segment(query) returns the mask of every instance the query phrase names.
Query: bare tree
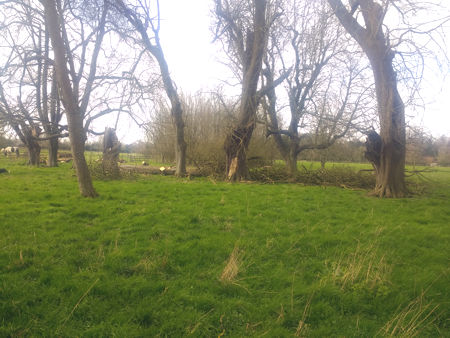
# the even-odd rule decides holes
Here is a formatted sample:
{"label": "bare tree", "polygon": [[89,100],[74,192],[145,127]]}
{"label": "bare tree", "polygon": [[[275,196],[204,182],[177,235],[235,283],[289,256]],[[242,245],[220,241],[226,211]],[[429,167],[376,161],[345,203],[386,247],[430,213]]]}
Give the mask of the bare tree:
{"label": "bare tree", "polygon": [[[418,15],[418,2],[386,0],[379,1],[371,0],[350,1],[350,6],[348,10],[341,0],[327,0],[339,20],[345,29],[360,45],[370,62],[375,82],[380,130],[379,136],[374,130],[369,136],[367,144],[369,148],[367,152],[368,158],[372,163],[376,172],[376,183],[374,194],[380,197],[401,197],[406,195],[406,189],[404,176],[406,148],[405,127],[405,106],[398,89],[398,70],[394,66],[396,54],[403,57],[406,56],[397,49],[405,41],[406,37],[412,33],[421,31],[421,27],[408,26],[401,30],[395,29],[390,29],[386,23],[387,14],[394,12],[399,12],[398,22],[405,22],[407,15]],[[421,32],[427,34],[434,30],[443,23],[442,22],[434,23],[432,28]],[[416,53],[420,56],[420,50],[413,44]],[[432,5],[427,2],[424,9]]]}
{"label": "bare tree", "polygon": [[43,11],[31,1],[10,1],[1,5],[3,10],[2,31],[7,48],[5,48],[9,55],[2,67],[0,77],[0,118],[7,122],[27,148],[31,165],[39,165],[41,145],[39,141],[49,140],[49,166],[57,166],[56,156],[58,148],[58,138],[65,135],[63,131],[64,127],[59,124],[63,113],[60,108],[53,68],[53,61],[49,56],[49,40],[47,28],[44,21]]}
{"label": "bare tree", "polygon": [[90,62],[89,73],[85,85],[84,92],[80,94],[80,85],[86,60],[84,59],[76,60],[80,63],[79,72],[76,71],[74,57],[72,49],[70,45],[63,9],[59,0],[42,0],[45,11],[45,16],[53,48],[56,71],[56,76],[61,95],[61,98],[66,111],[72,154],[77,175],[79,188],[82,195],[86,197],[95,197],[97,194],[93,186],[89,170],[84,154],[85,149],[86,133],[83,122],[88,105],[96,73],[97,59],[105,32],[106,17],[108,9],[108,5],[104,3],[102,9],[98,12],[97,23],[86,40],[83,41],[83,58],[85,55],[90,41],[94,40],[93,49]]}
{"label": "bare tree", "polygon": [[40,162],[40,156],[41,146],[37,140],[40,134],[41,130],[38,124],[28,110],[24,105],[15,106],[11,106],[6,97],[2,84],[0,82],[0,120],[2,120],[11,127],[22,142],[28,149],[29,161],[29,165],[39,166]]}
{"label": "bare tree", "polygon": [[[285,161],[290,175],[295,175],[297,171],[297,157],[302,151],[314,149],[326,149],[355,129],[366,111],[365,103],[368,90],[363,86],[365,65],[358,61],[358,54],[348,48],[348,41],[342,34],[337,23],[330,12],[325,1],[283,1],[284,15],[279,18],[276,29],[272,30],[269,41],[269,47],[264,62],[265,67],[263,72],[264,80],[270,87],[274,80],[274,74],[280,69],[286,71],[288,67],[293,69],[285,82],[287,101],[280,104],[275,89],[268,90],[263,104],[267,117],[268,130],[266,135],[273,136],[280,153]],[[279,111],[289,111],[290,119],[288,126],[285,130],[278,119]]]}
{"label": "bare tree", "polygon": [[240,74],[242,86],[238,120],[231,133],[227,136],[224,146],[226,154],[227,178],[232,181],[240,180],[248,177],[248,171],[246,157],[246,153],[256,122],[256,114],[261,96],[258,92],[258,85],[264,53],[267,45],[268,32],[271,22],[268,13],[266,0],[255,0],[251,1],[241,0],[237,1],[221,0],[215,0],[215,14],[217,18],[216,33],[216,39],[221,39],[230,56],[230,60]]}
{"label": "bare tree", "polygon": [[[134,105],[137,99],[133,98],[134,92],[132,88],[136,83],[136,77],[134,73],[142,55],[140,51],[127,52],[128,61],[124,60],[114,44],[119,41],[109,25],[110,4],[107,0],[89,1],[67,1],[63,3],[59,0],[42,0],[45,11],[45,17],[53,50],[57,81],[60,95],[66,112],[73,159],[78,179],[81,195],[94,198],[97,194],[93,186],[92,181],[84,155],[86,138],[88,133],[99,135],[104,134],[93,131],[93,122],[112,113],[117,113],[114,127],[117,127],[121,112],[131,113],[128,108]],[[106,35],[111,43],[109,47],[103,47],[103,41]]]}
{"label": "bare tree", "polygon": [[[141,39],[140,42],[151,55],[155,58],[158,63],[165,91],[171,106],[171,114],[175,129],[176,147],[175,151],[176,157],[176,176],[186,176],[186,151],[187,145],[185,141],[183,113],[180,98],[175,84],[170,74],[169,68],[164,54],[159,35],[160,27],[160,23],[159,0],[156,1],[156,8],[151,6],[149,2],[145,1],[140,1],[138,5],[126,4],[123,0],[118,0],[114,2],[116,8],[128,21],[136,30]],[[129,34],[127,38],[132,38]]]}
{"label": "bare tree", "polygon": [[[48,165],[57,165],[57,156],[58,138],[68,136],[67,126],[59,124],[65,110],[61,106],[60,89],[56,78],[54,53],[51,47],[48,21],[41,0],[10,0],[1,3],[2,24],[0,28],[4,34],[9,51],[4,49],[5,62],[0,67],[0,119],[7,122],[28,148],[33,163],[39,163],[40,144],[44,141],[49,141],[49,156]],[[73,100],[79,107],[84,124],[83,143],[88,134],[104,134],[94,130],[94,121],[111,114],[116,114],[114,128],[118,127],[120,113],[127,113],[135,119],[136,103],[141,98],[142,86],[138,76],[147,73],[137,67],[142,57],[142,51],[135,49],[124,52],[117,47],[118,37],[111,32],[106,13],[106,1],[66,1],[58,0],[53,3],[57,7],[58,25],[57,30],[62,38],[65,66],[71,83]],[[108,47],[102,49],[101,45],[105,34],[111,43]]]}

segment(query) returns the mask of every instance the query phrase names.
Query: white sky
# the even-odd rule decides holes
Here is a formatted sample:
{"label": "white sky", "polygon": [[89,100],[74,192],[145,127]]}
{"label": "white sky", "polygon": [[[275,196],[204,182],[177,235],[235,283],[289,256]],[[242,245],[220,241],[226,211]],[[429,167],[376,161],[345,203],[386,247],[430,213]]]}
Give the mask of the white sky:
{"label": "white sky", "polygon": [[164,51],[173,77],[179,87],[185,91],[195,92],[207,88],[211,88],[220,83],[219,79],[229,75],[228,69],[219,62],[219,54],[221,50],[218,43],[212,44],[213,37],[210,28],[212,21],[210,12],[213,2],[209,0],[160,0],[161,19],[162,17],[160,36]]}
{"label": "white sky", "polygon": [[423,126],[425,130],[429,131],[436,137],[443,135],[450,136],[450,74],[447,74],[447,76],[444,80],[429,75],[430,80],[428,81],[427,77],[424,82],[424,91],[425,109],[411,122],[416,125]]}
{"label": "white sky", "polygon": [[[210,11],[214,2],[207,0],[160,0],[161,23],[160,38],[162,46],[172,78],[181,92],[194,94],[200,91],[208,91],[220,85],[220,80],[230,76],[228,69],[219,61],[220,47],[218,43],[212,44],[211,21]],[[117,133],[122,143],[130,143],[139,139],[144,139],[144,131],[126,122],[126,126],[119,127]],[[129,133],[131,127],[135,132]]]}
{"label": "white sky", "polygon": [[[160,35],[161,41],[171,74],[177,85],[178,89],[186,93],[195,93],[199,91],[212,89],[221,84],[221,80],[230,79],[231,73],[224,65],[220,63],[220,59],[225,60],[221,54],[221,46],[217,43],[212,45],[212,34],[210,28],[212,23],[211,12],[213,0],[160,0],[161,18],[162,17]],[[426,105],[425,110],[417,113],[415,118],[406,122],[423,127],[425,131],[430,132],[436,137],[444,134],[450,136],[450,76],[444,77],[441,70],[434,69],[434,74],[427,72],[422,95]],[[130,124],[118,129],[119,137],[123,143],[130,143],[140,138],[143,139],[143,132]],[[447,33],[450,37],[450,25]],[[407,108],[407,115],[412,113]],[[130,133],[130,128],[135,131]],[[444,71],[448,72],[448,68]]]}

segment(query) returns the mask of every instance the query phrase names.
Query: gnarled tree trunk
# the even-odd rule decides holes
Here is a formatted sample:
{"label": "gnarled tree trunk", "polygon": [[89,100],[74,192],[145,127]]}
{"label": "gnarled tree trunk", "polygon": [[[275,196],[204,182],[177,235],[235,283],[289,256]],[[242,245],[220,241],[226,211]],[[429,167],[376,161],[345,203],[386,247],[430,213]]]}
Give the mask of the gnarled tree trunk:
{"label": "gnarled tree trunk", "polygon": [[[373,193],[380,197],[403,197],[407,193],[404,177],[406,149],[405,122],[405,113],[404,106],[397,88],[397,79],[393,64],[394,53],[383,31],[384,9],[375,0],[361,0],[356,3],[352,11],[348,12],[341,0],[328,0],[336,16],[347,31],[360,45],[370,61],[375,81],[380,129],[380,138],[381,144],[379,152],[379,163],[372,162],[376,171],[376,185]],[[359,5],[365,24],[365,28],[352,16]]]}
{"label": "gnarled tree trunk", "polygon": [[110,128],[106,128],[103,141],[103,157],[102,159],[103,171],[105,175],[114,178],[120,178],[120,172],[118,164],[121,144],[119,142],[114,129]]}
{"label": "gnarled tree trunk", "polygon": [[247,154],[246,154],[256,122],[256,115],[259,99],[257,92],[258,80],[261,72],[263,55],[267,43],[266,34],[266,0],[254,0],[254,17],[252,31],[247,32],[243,62],[243,78],[241,100],[238,123],[232,131],[227,137],[224,144],[226,155],[226,160],[227,178],[231,181],[238,181],[248,177]]}
{"label": "gnarled tree trunk", "polygon": [[247,156],[246,152],[255,126],[255,122],[251,122],[244,128],[236,127],[231,134],[227,135],[224,145],[225,153],[226,151],[227,171],[227,179],[231,181],[237,181],[248,178],[249,173],[247,163]]}
{"label": "gnarled tree trunk", "polygon": [[405,127],[405,116],[404,105],[397,88],[397,84],[396,75],[392,65],[393,53],[387,52],[377,57],[373,56],[369,57],[375,78],[378,105],[379,109],[381,147],[379,164],[376,170],[376,185],[374,190],[374,194],[381,197],[403,197],[406,192],[404,173],[405,169],[406,144]]}
{"label": "gnarled tree trunk", "polygon": [[28,164],[34,166],[39,166],[40,164],[40,156],[41,148],[38,142],[37,142],[33,140],[29,140],[26,144],[26,146],[28,151],[29,161],[28,159]]}
{"label": "gnarled tree trunk", "polygon": [[[29,126],[23,122],[19,124],[13,124],[12,126],[18,136],[23,143],[26,147],[28,152],[28,165],[35,166],[39,167],[40,163],[40,157],[41,147],[37,139],[39,135],[39,127],[35,126]],[[16,156],[18,154],[16,151]]]}

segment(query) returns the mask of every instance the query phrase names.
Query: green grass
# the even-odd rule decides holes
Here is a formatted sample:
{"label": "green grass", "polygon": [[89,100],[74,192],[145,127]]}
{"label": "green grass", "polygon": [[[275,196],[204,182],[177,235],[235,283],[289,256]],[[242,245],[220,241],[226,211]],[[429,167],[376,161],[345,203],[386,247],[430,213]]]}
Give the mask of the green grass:
{"label": "green grass", "polygon": [[0,159],[0,166],[11,171],[0,176],[0,336],[115,336],[122,337],[167,336],[173,337],[254,336],[366,337],[395,335],[433,337],[450,335],[449,278],[450,170],[441,168],[436,172],[423,174],[432,179],[426,194],[404,199],[377,199],[368,197],[366,192],[329,187],[288,184],[230,184],[202,179],[191,180],[157,176],[120,181],[98,181],[94,184],[101,196],[95,200],[79,197],[76,179],[69,163],[57,168],[31,168],[10,160]]}

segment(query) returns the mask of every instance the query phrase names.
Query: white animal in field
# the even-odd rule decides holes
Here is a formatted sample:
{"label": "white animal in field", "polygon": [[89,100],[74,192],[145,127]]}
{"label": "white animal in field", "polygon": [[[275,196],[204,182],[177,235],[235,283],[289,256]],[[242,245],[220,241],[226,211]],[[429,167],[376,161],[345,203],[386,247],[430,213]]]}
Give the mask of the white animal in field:
{"label": "white animal in field", "polygon": [[6,155],[11,154],[16,153],[18,156],[19,148],[17,147],[13,147],[9,146],[9,147],[2,148],[0,151],[0,152],[4,154],[4,156],[8,156]]}

